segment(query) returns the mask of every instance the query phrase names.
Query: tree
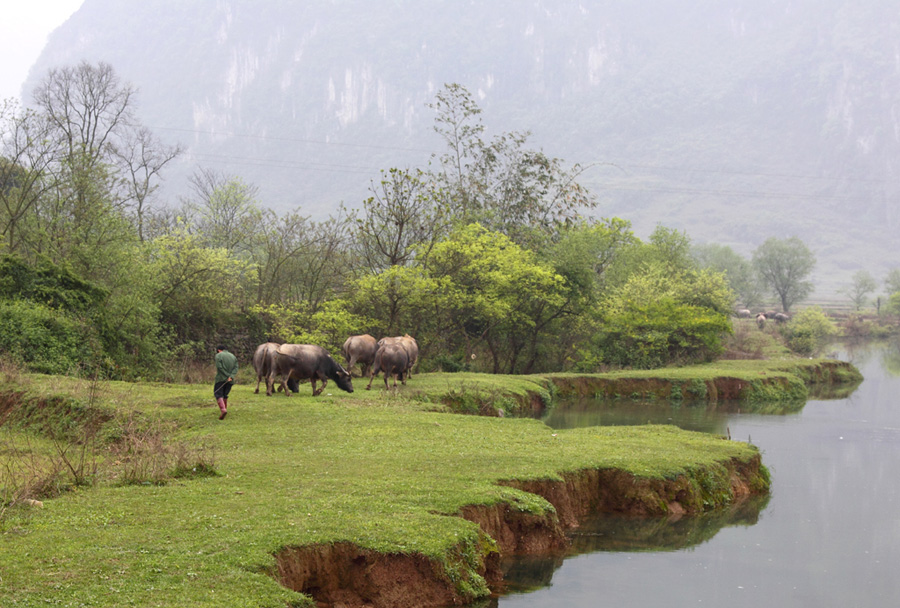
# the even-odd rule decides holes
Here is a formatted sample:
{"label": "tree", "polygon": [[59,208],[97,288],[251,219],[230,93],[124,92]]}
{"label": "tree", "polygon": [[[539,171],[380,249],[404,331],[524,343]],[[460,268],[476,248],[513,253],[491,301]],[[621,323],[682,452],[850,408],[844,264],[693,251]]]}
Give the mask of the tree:
{"label": "tree", "polygon": [[444,232],[443,214],[436,204],[436,198],[425,180],[426,176],[421,170],[402,170],[394,168],[383,174],[379,185],[371,184],[370,189],[372,196],[363,202],[362,218],[356,220],[356,241],[360,250],[360,256],[369,272],[379,272],[391,266],[406,264],[411,261],[415,254],[426,257],[434,243]]}
{"label": "tree", "polygon": [[674,272],[665,264],[655,261],[648,263],[605,297],[598,310],[596,325],[582,352],[582,358],[578,367],[584,371],[593,371],[602,363],[628,367],[647,368],[660,367],[674,363],[681,364],[710,361],[721,352],[723,337],[732,331],[729,316],[733,295],[723,274],[707,270]]}
{"label": "tree", "polygon": [[891,268],[888,272],[885,278],[884,282],[887,293],[889,296],[900,291],[900,268]]}
{"label": "tree", "polygon": [[854,305],[858,312],[866,303],[870,294],[874,293],[877,288],[877,282],[873,276],[866,270],[859,270],[853,274],[851,285],[843,291],[848,297]]}
{"label": "tree", "polygon": [[182,153],[181,146],[166,146],[158,142],[150,130],[144,127],[139,127],[123,134],[120,142],[115,145],[112,152],[121,164],[126,195],[125,203],[133,210],[138,236],[141,241],[146,239],[145,229],[146,217],[151,208],[163,168]]}
{"label": "tree", "polygon": [[504,365],[511,374],[523,349],[536,349],[535,332],[541,333],[549,319],[555,318],[566,305],[565,280],[548,265],[540,262],[534,253],[518,246],[504,235],[489,231],[478,224],[470,224],[455,231],[446,239],[434,246],[429,261],[428,273],[431,277],[442,281],[438,288],[441,305],[454,336],[462,341],[466,357],[471,357],[478,347],[486,347],[492,357],[492,372],[500,373]]}
{"label": "tree", "polygon": [[184,207],[189,219],[189,226],[199,234],[206,246],[215,248],[220,247],[234,254],[248,254],[253,248],[259,233],[263,213],[257,201],[258,187],[244,182],[239,176],[230,176],[200,167],[189,179],[193,194],[192,198],[184,202]]}
{"label": "tree", "polygon": [[755,250],[752,258],[754,267],[758,273],[764,286],[770,290],[781,301],[783,312],[790,312],[790,307],[806,298],[813,291],[813,284],[808,279],[815,265],[815,257],[806,245],[797,237],[782,239],[771,237]]}
{"label": "tree", "polygon": [[759,304],[762,299],[761,286],[751,263],[728,246],[712,243],[701,245],[695,245],[692,249],[692,255],[700,268],[708,268],[725,274],[730,287],[734,292],[738,303],[748,308]]}
{"label": "tree", "polygon": [[33,111],[18,112],[15,105],[7,102],[0,110],[0,248],[12,253],[18,251],[23,245],[29,215],[44,195],[53,189],[54,183],[49,168],[55,160],[55,149],[49,139],[49,123]]}
{"label": "tree", "polygon": [[579,164],[567,169],[562,166],[562,161],[526,147],[529,133],[512,132],[500,134],[489,141],[482,139],[484,128],[479,119],[481,111],[465,88],[457,84],[449,84],[439,93],[432,107],[437,113],[435,129],[448,144],[448,152],[436,158],[440,166],[434,175],[435,181],[443,187],[439,191],[442,204],[459,224],[479,223],[489,230],[505,234],[518,244],[534,249],[544,242],[556,240],[561,229],[578,221],[581,210],[596,207],[596,200],[576,181],[584,169]]}

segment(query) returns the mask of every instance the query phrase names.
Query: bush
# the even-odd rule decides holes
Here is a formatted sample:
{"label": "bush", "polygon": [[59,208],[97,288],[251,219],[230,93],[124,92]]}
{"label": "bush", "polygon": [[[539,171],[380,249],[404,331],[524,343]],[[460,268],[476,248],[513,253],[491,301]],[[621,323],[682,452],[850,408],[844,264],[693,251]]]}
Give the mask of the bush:
{"label": "bush", "polygon": [[820,307],[810,307],[795,315],[786,328],[785,334],[789,348],[798,354],[807,355],[812,355],[818,352],[825,344],[829,337],[837,333],[837,329]]}
{"label": "bush", "polygon": [[706,308],[676,302],[669,298],[664,297],[657,300],[615,312],[608,316],[595,344],[595,354],[604,362],[619,366],[649,369],[674,364],[687,364],[712,360],[722,352],[722,338],[732,330],[727,315]]}
{"label": "bush", "polygon": [[28,369],[39,373],[64,374],[91,366],[94,359],[92,345],[97,344],[97,337],[91,327],[79,319],[67,313],[52,309],[45,305],[22,300],[10,301],[0,301],[0,353],[13,360],[25,364]]}

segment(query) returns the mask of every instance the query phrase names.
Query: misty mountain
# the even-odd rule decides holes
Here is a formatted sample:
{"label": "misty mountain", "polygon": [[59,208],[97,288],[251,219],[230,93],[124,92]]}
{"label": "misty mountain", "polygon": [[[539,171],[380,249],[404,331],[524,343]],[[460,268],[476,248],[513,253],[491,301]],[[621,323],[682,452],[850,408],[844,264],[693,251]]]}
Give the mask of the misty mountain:
{"label": "misty mountain", "polygon": [[314,217],[329,214],[341,203],[357,207],[383,168],[423,166],[441,149],[429,103],[444,83],[460,83],[477,96],[488,132],[531,131],[530,145],[585,170],[581,180],[601,201],[598,215],[628,218],[642,238],[658,224],[685,230],[697,242],[719,242],[747,256],[768,237],[800,236],[818,256],[815,279],[820,297],[845,287],[854,271],[867,268],[880,282],[887,268],[900,266],[900,180],[900,8],[886,0],[660,1],[591,3],[572,0],[336,0],[276,1],[222,0],[205,2],[86,0],[79,11],[52,35],[29,77],[26,92],[51,68],[84,60],[109,62],[121,77],[139,88],[139,115],[165,142],[181,142],[189,150],[163,186],[169,200],[186,193],[186,178],[198,165],[238,175],[260,187],[260,203],[281,211],[297,207]]}

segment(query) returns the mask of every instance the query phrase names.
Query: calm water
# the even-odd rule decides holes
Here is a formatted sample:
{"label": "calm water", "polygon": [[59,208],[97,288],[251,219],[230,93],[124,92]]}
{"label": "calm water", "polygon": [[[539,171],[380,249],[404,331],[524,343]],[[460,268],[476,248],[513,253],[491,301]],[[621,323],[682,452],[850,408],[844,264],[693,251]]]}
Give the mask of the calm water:
{"label": "calm water", "polygon": [[648,607],[726,606],[732,608],[842,607],[876,608],[900,606],[900,347],[896,344],[843,350],[837,357],[854,363],[866,378],[846,399],[810,400],[801,408],[782,414],[739,413],[695,407],[667,408],[619,405],[603,411],[577,404],[548,418],[547,423],[560,428],[580,425],[670,423],[686,428],[723,434],[758,445],[773,476],[773,491],[769,499],[746,504],[734,512],[673,522],[600,519],[588,523],[573,540],[576,554],[565,559],[524,560],[509,564],[508,578],[529,592],[514,592],[486,605],[500,608],[629,606]]}

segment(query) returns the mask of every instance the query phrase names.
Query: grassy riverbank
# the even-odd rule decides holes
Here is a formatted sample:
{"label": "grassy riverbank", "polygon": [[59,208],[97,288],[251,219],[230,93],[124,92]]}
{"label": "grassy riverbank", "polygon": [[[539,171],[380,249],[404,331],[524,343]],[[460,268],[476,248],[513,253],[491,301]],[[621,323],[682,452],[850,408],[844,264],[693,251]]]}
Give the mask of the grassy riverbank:
{"label": "grassy riverbank", "polygon": [[[291,547],[350,545],[382,554],[423,556],[438,577],[465,599],[486,594],[485,563],[499,547],[479,526],[456,515],[472,504],[493,507],[553,524],[557,512],[545,498],[515,487],[520,483],[557,483],[582,471],[615,470],[644,481],[680,479],[685,509],[719,507],[733,499],[729,481],[735,466],[759,461],[755,447],[670,427],[595,428],[555,432],[536,420],[466,416],[427,411],[442,408],[440,396],[478,386],[509,399],[549,390],[535,379],[437,375],[418,375],[400,393],[358,390],[351,395],[329,388],[319,399],[310,397],[305,384],[295,397],[254,395],[247,383],[234,388],[228,419],[218,422],[208,386],[93,383],[61,378],[23,377],[25,391],[4,390],[2,455],[6,469],[39,461],[41,452],[57,459],[64,448],[67,462],[80,467],[90,485],[71,488],[37,507],[13,506],[5,512],[0,539],[0,606],[79,605],[279,606],[308,604],[310,598],[286,589],[276,580],[286,567],[275,557]],[[139,459],[180,462],[179,477],[141,481]],[[746,482],[763,492],[768,484],[764,469],[755,471]],[[86,440],[91,450],[48,439],[46,434]],[[641,495],[630,499],[666,509],[665,499]],[[20,414],[27,409],[29,426]]]}

